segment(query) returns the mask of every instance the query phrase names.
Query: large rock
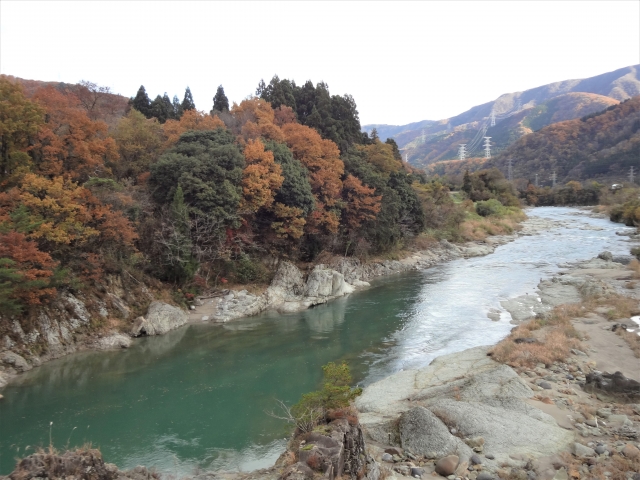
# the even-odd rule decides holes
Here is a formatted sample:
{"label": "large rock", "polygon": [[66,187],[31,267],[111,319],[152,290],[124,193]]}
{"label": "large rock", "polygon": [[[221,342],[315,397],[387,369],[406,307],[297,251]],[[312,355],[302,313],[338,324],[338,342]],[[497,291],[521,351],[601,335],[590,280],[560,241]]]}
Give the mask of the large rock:
{"label": "large rock", "polygon": [[430,451],[439,457],[455,454],[469,459],[474,452],[458,438],[452,435],[446,425],[430,411],[423,407],[418,406],[406,412],[400,417],[399,428],[400,442],[403,448],[417,454],[426,456]]}
{"label": "large rock", "polygon": [[626,377],[618,371],[613,374],[606,373],[593,373],[587,374],[584,390],[588,392],[600,394],[619,401],[627,403],[633,403],[640,402],[640,383],[632,379]]}
{"label": "large rock", "polygon": [[446,476],[453,475],[457,467],[459,462],[459,458],[455,455],[450,455],[438,460],[435,466],[435,471],[439,474],[446,477]]}
{"label": "large rock", "polygon": [[97,340],[94,345],[96,349],[103,350],[117,349],[124,348],[129,348],[132,342],[131,338],[120,333],[113,333],[107,336],[102,337]]}
{"label": "large rock", "polygon": [[187,313],[179,308],[162,302],[154,301],[149,306],[146,317],[138,317],[134,323],[132,331],[132,335],[136,336],[145,335],[151,336],[164,334],[187,323],[188,317]]}
{"label": "large rock", "polygon": [[321,264],[315,267],[309,275],[304,292],[305,296],[310,297],[332,297],[342,296],[355,290],[352,286],[346,283],[342,274]]}
{"label": "large rock", "polygon": [[[413,442],[415,447],[429,442],[429,433],[419,433],[410,420],[419,417],[424,424],[436,424],[433,418],[415,407],[423,407],[440,418],[447,418],[447,426],[453,426],[466,437],[484,437],[484,451],[495,455],[497,460],[507,459],[510,454],[546,455],[568,447],[573,439],[572,434],[558,426],[552,417],[529,405],[525,400],[533,396],[533,392],[511,368],[497,363],[487,356],[488,347],[479,347],[440,357],[423,369],[402,371],[365,388],[363,394],[356,399],[356,406],[361,413],[360,421],[367,437],[381,443],[404,446]],[[437,430],[435,438],[445,443],[444,432]],[[470,451],[466,445],[460,451],[462,456]]]}
{"label": "large rock", "polygon": [[21,356],[11,351],[7,351],[0,354],[0,362],[13,368],[16,372],[21,373],[32,369],[32,366]]}

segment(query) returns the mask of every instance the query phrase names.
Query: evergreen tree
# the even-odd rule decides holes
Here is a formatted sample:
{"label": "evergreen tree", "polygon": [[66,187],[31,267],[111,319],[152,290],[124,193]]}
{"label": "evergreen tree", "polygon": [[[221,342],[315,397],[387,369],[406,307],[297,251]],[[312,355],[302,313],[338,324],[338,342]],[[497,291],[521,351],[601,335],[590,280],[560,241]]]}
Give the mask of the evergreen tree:
{"label": "evergreen tree", "polygon": [[173,106],[172,102],[168,96],[166,92],[165,92],[162,98],[164,106],[164,111],[168,112],[167,113],[167,119],[175,119],[175,115]]}
{"label": "evergreen tree", "polygon": [[182,116],[184,112],[183,108],[177,95],[174,95],[173,100],[173,111],[174,119],[179,120]]}
{"label": "evergreen tree", "polygon": [[167,119],[171,119],[175,118],[173,106],[166,93],[162,98],[159,94],[151,103],[150,108],[150,117],[156,117],[160,123],[165,123]]}
{"label": "evergreen tree", "polygon": [[195,104],[193,100],[192,94],[189,87],[187,86],[182,104],[181,104],[183,111],[191,110],[195,110]]}
{"label": "evergreen tree", "polygon": [[217,91],[213,99],[213,108],[210,115],[212,115],[216,112],[229,112],[229,101],[227,97],[224,92],[222,85],[217,88]]}
{"label": "evergreen tree", "polygon": [[379,139],[378,133],[376,128],[373,128],[371,132],[371,138],[374,142]]}
{"label": "evergreen tree", "polygon": [[275,201],[290,207],[300,208],[303,212],[305,216],[311,213],[315,207],[315,201],[309,181],[309,175],[307,169],[297,160],[293,156],[292,151],[284,144],[270,141],[265,143],[265,149],[273,153],[275,162],[281,166],[284,179],[281,187],[276,194]]}
{"label": "evergreen tree", "polygon": [[470,196],[472,189],[472,182],[470,176],[469,170],[467,169],[464,174],[463,181],[463,185],[462,190],[469,196]]}
{"label": "evergreen tree", "polygon": [[[402,161],[402,156],[400,152],[399,148],[395,140],[391,138],[387,138],[385,142],[387,144],[392,146],[394,158],[399,161]],[[377,130],[376,133],[377,135]]]}
{"label": "evergreen tree", "polygon": [[257,88],[256,89],[256,96],[262,98],[262,95],[266,89],[267,88],[265,83],[264,80],[265,79],[261,79]]}
{"label": "evergreen tree", "polygon": [[148,118],[152,117],[151,116],[151,102],[146,92],[145,87],[141,85],[135,97],[131,100],[131,104],[133,108],[134,108],[143,114]]}

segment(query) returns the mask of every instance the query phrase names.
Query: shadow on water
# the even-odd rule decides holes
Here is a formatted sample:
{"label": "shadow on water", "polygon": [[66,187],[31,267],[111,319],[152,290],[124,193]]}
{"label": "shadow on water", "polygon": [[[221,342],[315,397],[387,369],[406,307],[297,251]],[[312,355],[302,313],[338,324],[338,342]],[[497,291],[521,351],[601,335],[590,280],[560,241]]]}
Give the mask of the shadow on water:
{"label": "shadow on water", "polygon": [[625,228],[603,220],[574,215],[575,209],[536,208],[534,215],[565,221],[567,225],[532,237],[524,237],[498,248],[492,256],[456,261],[421,272],[411,272],[377,280],[371,288],[297,314],[282,315],[270,313],[224,325],[194,324],[160,337],[140,339],[129,350],[109,352],[87,352],[56,360],[25,374],[1,392],[5,397],[0,405],[0,475],[11,472],[15,458],[49,443],[49,423],[53,421],[52,438],[57,448],[89,442],[101,448],[106,460],[126,469],[142,464],[176,475],[191,473],[195,468],[248,470],[271,465],[282,451],[287,426],[263,412],[273,409],[275,398],[293,404],[301,394],[317,388],[322,376],[320,367],[330,361],[348,361],[356,381],[364,385],[404,368],[415,368],[428,364],[435,356],[475,346],[494,343],[506,335],[511,327],[507,313],[494,323],[485,316],[490,308],[500,308],[499,300],[534,291],[539,279],[556,272],[559,263],[592,257],[605,248],[616,254],[629,253],[628,243],[614,232]]}

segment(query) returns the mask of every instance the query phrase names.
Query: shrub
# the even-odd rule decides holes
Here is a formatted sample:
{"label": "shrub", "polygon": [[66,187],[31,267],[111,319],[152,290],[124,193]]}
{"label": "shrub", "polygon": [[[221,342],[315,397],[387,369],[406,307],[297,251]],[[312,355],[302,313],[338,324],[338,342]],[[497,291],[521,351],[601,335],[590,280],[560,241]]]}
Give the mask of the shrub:
{"label": "shrub", "polygon": [[492,215],[501,215],[505,210],[502,204],[498,200],[494,199],[490,199],[485,201],[478,201],[475,205],[475,209],[477,214],[483,217],[486,217]]}
{"label": "shrub", "polygon": [[243,255],[235,264],[235,277],[238,282],[242,284],[252,283],[257,282],[259,283],[268,281],[268,273],[264,265],[259,262],[254,261],[247,255]]}

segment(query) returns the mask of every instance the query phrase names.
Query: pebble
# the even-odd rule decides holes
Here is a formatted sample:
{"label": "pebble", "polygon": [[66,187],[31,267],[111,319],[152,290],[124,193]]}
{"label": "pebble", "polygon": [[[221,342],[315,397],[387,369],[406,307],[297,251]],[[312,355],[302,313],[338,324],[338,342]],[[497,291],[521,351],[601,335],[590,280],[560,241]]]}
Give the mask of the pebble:
{"label": "pebble", "polygon": [[604,454],[606,451],[605,447],[601,445],[597,445],[595,449],[595,452],[600,455]]}
{"label": "pebble", "polygon": [[487,454],[484,456],[488,459],[493,460],[495,459],[495,456],[492,454]]}
{"label": "pebble", "polygon": [[477,475],[476,480],[493,480],[494,477],[489,473],[484,471],[482,472],[481,472]]}
{"label": "pebble", "polygon": [[420,467],[415,467],[411,468],[411,475],[415,477],[420,477],[425,473],[425,469]]}
{"label": "pebble", "polygon": [[477,455],[472,455],[470,459],[470,463],[473,465],[477,465],[482,464],[482,459]]}
{"label": "pebble", "polygon": [[459,457],[455,455],[449,455],[438,460],[435,467],[435,471],[439,474],[443,476],[449,476],[454,474],[459,462]]}
{"label": "pebble", "polygon": [[384,453],[381,458],[383,462],[393,462],[393,457],[392,455],[388,453]]}
{"label": "pebble", "polygon": [[598,424],[596,420],[594,419],[589,419],[584,422],[584,423],[592,427],[598,427]]}
{"label": "pebble", "polygon": [[542,381],[538,383],[538,386],[544,389],[552,389],[552,388],[551,384],[545,381]]}

